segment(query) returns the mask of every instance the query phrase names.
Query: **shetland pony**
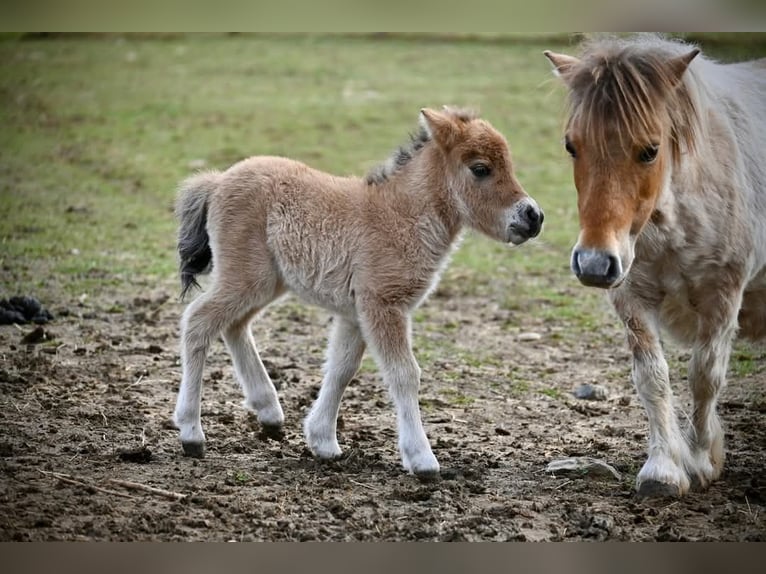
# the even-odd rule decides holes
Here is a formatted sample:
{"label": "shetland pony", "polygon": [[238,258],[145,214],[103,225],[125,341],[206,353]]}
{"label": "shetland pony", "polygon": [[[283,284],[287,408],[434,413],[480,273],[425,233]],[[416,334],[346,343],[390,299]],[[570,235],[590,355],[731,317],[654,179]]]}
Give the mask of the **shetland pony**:
{"label": "shetland pony", "polygon": [[[737,334],[754,339],[766,338],[766,59],[725,65],[704,57],[697,47],[651,35],[627,39],[597,38],[585,43],[581,57],[544,52],[570,93],[564,145],[573,159],[574,180],[578,196],[580,234],[571,256],[571,269],[584,285],[605,288],[625,327],[633,358],[632,379],[649,418],[648,458],[637,476],[636,488],[640,496],[682,496],[692,485],[703,489],[720,476],[724,463],[724,435],[715,406],[724,384],[733,340]],[[659,339],[661,326],[692,347],[687,376],[694,404],[689,427],[682,432],[674,411],[668,368]]]}
{"label": "shetland pony", "polygon": [[442,111],[421,109],[419,131],[386,162],[364,178],[331,176],[293,160],[277,157],[251,157],[222,172],[201,173],[181,184],[176,208],[180,225],[178,245],[183,294],[196,284],[196,275],[212,270],[212,285],[186,308],[181,323],[182,378],[174,417],[186,455],[203,456],[205,438],[200,419],[203,366],[212,339],[222,333],[245,397],[245,406],[254,411],[264,429],[279,430],[284,419],[277,393],[259,357],[250,328],[256,314],[288,290],[334,315],[321,390],[303,425],[309,450],[324,460],[342,455],[336,436],[336,421],[342,394],[358,368],[366,346],[371,351],[395,405],[402,465],[407,471],[426,477],[440,471],[422,424],[418,401],[420,370],[411,345],[411,313],[434,287],[448,254],[466,225],[498,241],[520,244],[540,233],[544,215],[515,177],[506,139],[490,124],[469,111],[447,108]]}

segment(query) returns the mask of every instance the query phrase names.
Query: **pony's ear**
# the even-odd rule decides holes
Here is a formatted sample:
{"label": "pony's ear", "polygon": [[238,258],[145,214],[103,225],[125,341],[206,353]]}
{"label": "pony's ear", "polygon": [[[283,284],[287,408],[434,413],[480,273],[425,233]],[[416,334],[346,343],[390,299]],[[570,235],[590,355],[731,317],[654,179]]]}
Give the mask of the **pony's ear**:
{"label": "pony's ear", "polygon": [[420,112],[420,124],[429,134],[431,138],[442,147],[447,149],[451,148],[455,140],[457,133],[457,127],[452,119],[445,113],[428,108],[423,108]]}
{"label": "pony's ear", "polygon": [[562,79],[567,84],[567,76],[580,62],[579,58],[563,54],[553,52],[549,50],[545,50],[543,53],[553,65],[554,74]]}
{"label": "pony's ear", "polygon": [[674,79],[676,85],[680,84],[683,75],[692,61],[700,52],[699,48],[695,48],[686,54],[676,57],[669,61],[668,65],[671,74]]}

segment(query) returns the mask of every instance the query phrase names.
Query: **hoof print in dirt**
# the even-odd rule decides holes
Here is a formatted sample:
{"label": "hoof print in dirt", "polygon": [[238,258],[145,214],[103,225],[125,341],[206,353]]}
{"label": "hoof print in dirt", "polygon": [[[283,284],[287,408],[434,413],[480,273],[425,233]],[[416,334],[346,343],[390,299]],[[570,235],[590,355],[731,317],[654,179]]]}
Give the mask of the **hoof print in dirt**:
{"label": "hoof print in dirt", "polygon": [[144,464],[150,462],[152,458],[151,450],[144,445],[131,449],[122,449],[117,452],[117,457],[120,461]]}
{"label": "hoof print in dirt", "polygon": [[463,473],[459,469],[455,468],[443,468],[440,472],[441,478],[444,480],[451,481],[456,480],[462,477],[464,478]]}
{"label": "hoof print in dirt", "polygon": [[8,299],[4,299],[0,300],[0,324],[24,324],[28,323],[43,324],[53,320],[53,316],[47,309],[43,308],[40,302],[33,297],[27,296],[15,296]]}
{"label": "hoof print in dirt", "polygon": [[413,475],[422,483],[432,483],[439,482],[442,478],[439,471],[431,471],[427,472],[418,472]]}
{"label": "hoof print in dirt", "polygon": [[586,456],[581,457],[573,457],[551,461],[546,468],[546,472],[552,473],[556,475],[565,475],[576,478],[578,477],[597,478],[610,478],[619,480],[623,477],[614,467],[602,460]]}
{"label": "hoof print in dirt", "polygon": [[259,433],[258,438],[263,441],[272,440],[280,442],[285,439],[284,429],[280,426],[268,425],[262,425]]}
{"label": "hoof print in dirt", "polygon": [[38,326],[33,330],[23,336],[21,340],[22,344],[32,345],[40,343],[54,339],[55,337],[51,332],[47,331],[42,327]]}
{"label": "hoof print in dirt", "polygon": [[194,458],[204,458],[205,452],[205,447],[204,443],[192,442],[182,442],[184,456]]}

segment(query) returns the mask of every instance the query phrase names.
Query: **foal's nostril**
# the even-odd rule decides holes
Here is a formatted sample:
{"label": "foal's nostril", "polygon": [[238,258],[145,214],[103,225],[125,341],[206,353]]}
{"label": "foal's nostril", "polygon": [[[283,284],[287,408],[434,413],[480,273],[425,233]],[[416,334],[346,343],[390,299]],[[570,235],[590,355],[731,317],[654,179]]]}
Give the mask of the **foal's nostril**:
{"label": "foal's nostril", "polygon": [[531,205],[526,208],[526,216],[528,220],[532,223],[536,223],[540,218],[540,222],[542,222],[541,218],[542,214],[538,209]]}

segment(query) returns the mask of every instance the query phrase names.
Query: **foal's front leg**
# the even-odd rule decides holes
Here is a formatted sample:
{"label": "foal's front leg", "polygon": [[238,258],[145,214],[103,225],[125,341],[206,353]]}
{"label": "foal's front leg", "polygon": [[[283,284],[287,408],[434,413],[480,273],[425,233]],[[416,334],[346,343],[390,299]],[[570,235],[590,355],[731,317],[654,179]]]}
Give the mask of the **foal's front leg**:
{"label": "foal's front leg", "polygon": [[412,352],[411,343],[411,327],[409,314],[400,308],[369,305],[360,311],[360,322],[365,339],[381,371],[384,382],[389,390],[396,409],[399,439],[399,445],[403,466],[406,470],[422,477],[431,477],[439,474],[439,464],[432,451],[421,420],[418,398],[421,371]]}
{"label": "foal's front leg", "polygon": [[668,366],[660,344],[658,319],[656,312],[636,305],[629,295],[623,299],[618,295],[614,295],[613,302],[626,327],[629,346],[633,356],[632,379],[648,417],[649,431],[648,457],[636,479],[637,492],[641,496],[679,496],[688,491],[690,483],[686,468],[690,455],[687,443],[679,427],[675,412],[669,378]]}
{"label": "foal's front leg", "polygon": [[304,432],[308,446],[314,455],[323,459],[332,459],[341,455],[341,450],[337,440],[337,419],[341,399],[346,387],[357,371],[361,362],[365,346],[359,327],[353,322],[341,316],[335,316],[329,339],[324,377],[316,400],[304,422]]}

